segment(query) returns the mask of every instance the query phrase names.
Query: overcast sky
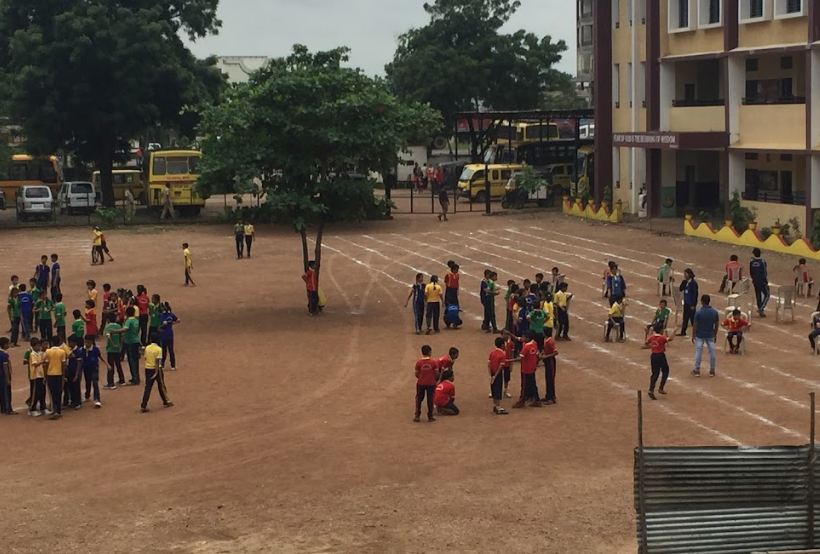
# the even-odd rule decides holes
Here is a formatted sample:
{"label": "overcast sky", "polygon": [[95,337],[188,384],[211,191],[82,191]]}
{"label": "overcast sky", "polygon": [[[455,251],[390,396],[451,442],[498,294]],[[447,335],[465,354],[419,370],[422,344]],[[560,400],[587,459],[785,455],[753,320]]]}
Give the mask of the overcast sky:
{"label": "overcast sky", "polygon": [[[351,47],[351,63],[371,74],[383,74],[383,66],[392,59],[398,36],[409,28],[424,25],[428,19],[422,7],[423,0],[221,0],[218,13],[223,25],[218,35],[201,40],[191,46],[197,56],[261,55],[274,57],[286,55],[294,43],[306,44],[311,50],[328,49],[342,45]],[[512,30],[523,29],[541,35],[550,35],[555,40],[563,39],[569,47],[559,69],[575,74],[575,0],[521,0],[522,6],[507,26]]]}

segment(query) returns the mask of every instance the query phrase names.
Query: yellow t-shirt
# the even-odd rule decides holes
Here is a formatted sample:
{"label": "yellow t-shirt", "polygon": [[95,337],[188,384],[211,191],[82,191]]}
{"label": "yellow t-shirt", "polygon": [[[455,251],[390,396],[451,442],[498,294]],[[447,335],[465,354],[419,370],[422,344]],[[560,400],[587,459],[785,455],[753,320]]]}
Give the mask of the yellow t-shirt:
{"label": "yellow t-shirt", "polygon": [[61,348],[66,354],[67,358],[71,355],[72,351],[71,347],[66,343],[64,343],[58,348]]}
{"label": "yellow t-shirt", "polygon": [[187,248],[183,250],[184,259],[185,263],[185,267],[190,269],[192,266],[192,261],[191,254],[190,250]]}
{"label": "yellow t-shirt", "polygon": [[545,323],[545,327],[550,328],[554,328],[554,307],[552,302],[546,302],[546,300],[543,304],[542,309],[548,316]]}
{"label": "yellow t-shirt", "polygon": [[102,237],[103,235],[101,231],[95,230],[93,232],[93,245],[96,246],[101,246],[102,244]]}
{"label": "yellow t-shirt", "polygon": [[88,297],[88,299],[94,301],[96,306],[97,299],[98,295],[98,291],[95,289],[89,289],[87,293]]}
{"label": "yellow t-shirt", "polygon": [[251,224],[246,224],[244,227],[244,235],[247,236],[253,236],[255,230],[253,225]]}
{"label": "yellow t-shirt", "polygon": [[49,376],[58,376],[63,375],[63,363],[67,361],[67,356],[64,350],[60,347],[51,347],[44,353],[47,364],[46,375]]}
{"label": "yellow t-shirt", "polygon": [[441,302],[441,298],[443,293],[442,288],[439,284],[435,283],[431,283],[426,286],[425,291],[425,298],[427,302]]}
{"label": "yellow t-shirt", "polygon": [[608,314],[612,317],[623,317],[623,309],[620,303],[616,302],[610,307]]}
{"label": "yellow t-shirt", "polygon": [[567,307],[568,298],[566,293],[562,291],[559,291],[554,294],[554,304],[559,307],[563,309]]}
{"label": "yellow t-shirt", "polygon": [[45,374],[43,365],[35,365],[43,361],[44,355],[42,352],[31,351],[29,359],[29,379],[31,380],[39,378],[44,378]]}
{"label": "yellow t-shirt", "polygon": [[162,357],[162,349],[153,342],[146,347],[144,352],[145,362],[145,369],[158,369],[159,361]]}

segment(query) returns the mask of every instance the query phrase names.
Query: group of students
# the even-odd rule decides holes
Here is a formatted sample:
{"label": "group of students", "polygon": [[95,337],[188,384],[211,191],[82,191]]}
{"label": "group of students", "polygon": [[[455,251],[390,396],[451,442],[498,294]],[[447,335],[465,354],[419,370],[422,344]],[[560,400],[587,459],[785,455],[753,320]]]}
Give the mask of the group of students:
{"label": "group of students", "polygon": [[[127,289],[114,290],[110,284],[104,284],[101,296],[94,280],[87,281],[83,310],[75,309],[72,313],[74,319],[69,330],[66,324],[66,309],[60,289],[61,281],[58,256],[53,253],[51,268],[47,264],[47,257],[43,256],[30,283],[31,289],[20,283],[17,275],[12,275],[7,300],[11,337],[0,337],[0,412],[11,415],[15,413],[12,404],[12,363],[9,350],[18,346],[20,327],[29,347],[23,354],[23,362],[30,384],[30,393],[26,402],[29,415],[36,417],[46,414],[56,419],[62,416],[62,406],[82,407],[81,382],[85,382],[84,401],[93,401],[96,408],[102,406],[99,382],[100,363],[107,367],[105,389],[114,390],[119,386],[140,384],[139,364],[141,355],[145,360],[145,389],[140,409],[145,413],[151,392],[156,382],[165,406],[171,406],[165,387],[163,373],[167,360],[172,371],[176,371],[176,357],[174,347],[174,326],[180,322],[168,302],[163,302],[159,294],[148,295],[145,285],[138,285],[136,295]],[[106,338],[105,357],[95,342],[101,334]],[[130,378],[126,381],[122,363],[128,362]],[[45,392],[51,390],[51,404],[47,406]]]}

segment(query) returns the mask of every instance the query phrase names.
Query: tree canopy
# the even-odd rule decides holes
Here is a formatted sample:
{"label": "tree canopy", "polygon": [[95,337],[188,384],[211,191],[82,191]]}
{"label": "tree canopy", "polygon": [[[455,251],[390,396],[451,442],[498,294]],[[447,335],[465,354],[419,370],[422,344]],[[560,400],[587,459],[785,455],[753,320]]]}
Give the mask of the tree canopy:
{"label": "tree canopy", "polygon": [[343,67],[349,51],[345,48],[313,53],[297,44],[289,57],[275,59],[253,75],[248,83],[232,86],[220,104],[204,110],[200,130],[203,154],[202,173],[198,185],[206,190],[224,190],[227,181],[237,190],[246,190],[253,179],[260,179],[266,192],[266,206],[276,219],[291,224],[301,235],[305,268],[308,261],[307,231],[310,226],[316,227],[315,261],[320,265],[322,233],[326,222],[363,219],[374,202],[373,187],[367,176],[395,169],[400,149],[419,136],[428,137],[440,125],[438,113],[423,104],[397,100],[382,79],[367,76],[359,70]]}
{"label": "tree canopy", "polygon": [[508,34],[500,31],[520,5],[520,0],[435,0],[423,5],[430,18],[428,25],[412,29],[401,35],[393,60],[385,69],[393,90],[401,97],[427,102],[443,114],[445,123],[450,129],[458,112],[490,108],[502,110],[569,107],[576,102],[571,76],[554,68],[567,48],[564,41],[554,42],[550,36],[541,37],[521,30]]}
{"label": "tree canopy", "polygon": [[197,122],[194,110],[185,109],[213,99],[222,86],[222,77],[209,63],[197,60],[184,45],[179,35],[184,32],[192,39],[216,32],[220,24],[216,16],[218,0],[65,0],[58,2],[47,0],[1,0],[0,5],[0,82],[5,83],[6,109],[24,127],[30,150],[35,153],[51,153],[61,148],[75,152],[84,160],[95,162],[101,171],[103,204],[112,205],[111,171],[114,153],[120,142],[142,134],[147,128],[166,123],[192,128]]}

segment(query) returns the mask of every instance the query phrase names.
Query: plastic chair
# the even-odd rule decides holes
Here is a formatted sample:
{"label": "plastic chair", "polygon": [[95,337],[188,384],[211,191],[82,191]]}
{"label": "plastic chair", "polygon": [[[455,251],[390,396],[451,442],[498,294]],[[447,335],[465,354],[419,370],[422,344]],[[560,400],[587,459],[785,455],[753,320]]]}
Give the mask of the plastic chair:
{"label": "plastic chair", "polygon": [[810,292],[810,287],[813,283],[813,279],[809,274],[808,270],[802,270],[796,269],[795,272],[796,292],[797,296],[803,296],[808,299]]}
{"label": "plastic chair", "polygon": [[[674,281],[673,271],[669,269],[666,274],[664,281],[658,281],[658,296],[661,298],[672,295],[672,285]],[[667,290],[669,292],[667,295]]]}
{"label": "plastic chair", "polygon": [[749,317],[747,321],[751,322],[751,315],[754,310],[754,299],[751,293],[751,284],[749,278],[744,278],[731,288],[735,291],[727,295],[727,309],[729,307],[741,309],[741,311],[747,311],[746,308],[748,308]]}
{"label": "plastic chair", "polygon": [[794,321],[794,309],[796,301],[796,288],[793,286],[780,286],[778,290],[776,306],[776,315],[775,322],[779,321],[781,312],[785,315],[786,310],[791,311],[791,321]]}
{"label": "plastic chair", "polygon": [[[729,352],[729,339],[728,335],[729,333],[728,329],[722,327],[724,334],[723,350],[725,354]],[[750,330],[751,326],[750,320],[746,312],[741,311],[741,318],[750,323],[742,330],[744,334]],[[748,340],[746,340],[744,335],[744,339],[740,342],[739,354],[745,354],[747,346]],[[724,314],[727,319],[736,308],[732,306],[733,307],[727,307]]]}

